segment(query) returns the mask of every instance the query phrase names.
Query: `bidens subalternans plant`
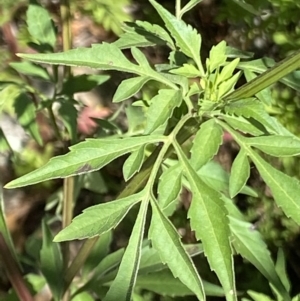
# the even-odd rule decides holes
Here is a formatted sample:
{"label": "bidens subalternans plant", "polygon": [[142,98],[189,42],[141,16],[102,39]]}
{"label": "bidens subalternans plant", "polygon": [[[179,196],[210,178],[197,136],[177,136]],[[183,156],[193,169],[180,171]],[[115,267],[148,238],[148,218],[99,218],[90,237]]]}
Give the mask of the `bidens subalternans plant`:
{"label": "bidens subalternans plant", "polygon": [[[114,103],[124,101],[136,94],[150,81],[159,82],[162,87],[151,100],[145,114],[146,120],[144,132],[136,136],[113,137],[102,139],[90,139],[72,146],[69,153],[53,158],[44,166],[7,184],[5,188],[15,188],[57,178],[64,178],[98,170],[115,159],[126,154],[130,154],[123,167],[123,175],[128,184],[117,200],[87,208],[54,238],[55,242],[98,237],[106,233],[117,226],[133,206],[140,206],[128,245],[124,253],[115,277],[103,301],[131,301],[143,257],[142,252],[143,240],[147,237],[162,263],[200,300],[205,300],[208,292],[201,277],[201,267],[195,266],[187,249],[180,240],[180,236],[168,217],[175,210],[178,196],[183,186],[193,194],[188,214],[192,228],[203,249],[211,268],[216,274],[222,286],[227,301],[237,301],[233,259],[233,254],[238,253],[253,264],[269,281],[274,291],[285,301],[292,299],[276,271],[265,244],[257,231],[251,229],[250,224],[246,222],[232,200],[239,193],[255,195],[254,191],[246,186],[250,171],[250,162],[254,163],[261,176],[272,192],[275,200],[287,215],[300,224],[300,185],[297,180],[286,175],[273,167],[262,158],[261,152],[275,157],[300,155],[300,140],[288,131],[274,118],[268,115],[264,107],[266,101],[259,92],[279,80],[291,84],[283,77],[300,66],[300,51],[272,68],[264,72],[243,86],[235,90],[235,85],[244,72],[251,74],[257,73],[257,61],[241,61],[245,54],[227,46],[224,41],[213,47],[204,65],[200,57],[201,37],[198,32],[181,19],[182,15],[200,1],[191,1],[182,9],[177,0],[176,17],[154,0],[149,0],[164,22],[166,28],[146,22],[138,21],[125,27],[125,33],[113,44],[103,43],[60,53],[42,54],[21,54],[22,58],[41,63],[91,67],[101,70],[114,70],[134,75],[121,82],[113,98]],[[233,163],[229,179],[222,179],[223,186],[212,177],[206,166],[213,168],[212,160],[222,143],[225,130],[241,148]],[[151,66],[140,48],[164,44],[170,48],[169,64]],[[151,219],[149,231],[145,234],[145,221],[151,207]],[[129,60],[123,53],[122,49],[130,49],[133,59]],[[154,146],[151,154],[147,156],[145,150],[148,145]],[[193,141],[188,150],[182,144],[189,139]]]}

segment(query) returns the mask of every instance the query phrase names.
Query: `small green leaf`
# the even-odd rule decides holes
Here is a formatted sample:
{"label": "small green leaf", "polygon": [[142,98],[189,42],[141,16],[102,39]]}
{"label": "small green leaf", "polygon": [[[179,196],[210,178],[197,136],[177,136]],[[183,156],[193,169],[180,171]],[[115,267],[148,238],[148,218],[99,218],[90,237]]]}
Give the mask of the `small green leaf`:
{"label": "small green leaf", "polygon": [[182,164],[185,173],[190,185],[191,191],[193,196],[191,205],[189,210],[188,215],[191,220],[191,228],[195,231],[197,239],[201,239],[205,253],[208,259],[211,269],[215,271],[224,289],[226,298],[227,301],[237,301],[235,286],[233,263],[232,252],[229,240],[230,236],[229,222],[226,209],[219,193],[212,189],[203,182],[192,167],[188,161],[180,146],[176,143],[174,146],[177,154]]}
{"label": "small green leaf", "polygon": [[250,167],[246,152],[242,149],[241,149],[238,154],[233,163],[231,169],[231,173],[229,183],[229,189],[230,197],[232,198],[236,196],[242,189],[245,185],[250,175]]}
{"label": "small green leaf", "polygon": [[39,145],[42,145],[43,143],[41,136],[39,132],[39,128],[37,123],[36,120],[36,108],[34,104],[32,99],[30,99],[26,93],[23,92],[19,94],[19,96],[15,99],[14,106],[14,107],[17,118],[19,122],[25,130],[26,131],[30,134]]}
{"label": "small green leaf", "polygon": [[246,139],[247,143],[252,146],[272,156],[281,157],[291,156],[295,156],[300,154],[300,139],[295,136],[286,136],[273,135],[269,136],[264,136],[249,138]]}
{"label": "small green leaf", "polygon": [[168,46],[172,49],[175,49],[175,46],[173,41],[167,31],[160,26],[156,24],[152,24],[148,22],[144,21],[139,21],[139,20],[135,23],[140,27],[141,27],[149,33],[153,34],[158,37],[162,40],[166,42]]}
{"label": "small green leaf", "polygon": [[99,75],[95,74],[93,75],[83,74],[81,75],[68,77],[67,81],[63,83],[61,94],[65,94],[73,96],[73,94],[80,92],[87,92],[107,81],[110,77],[109,75]]}
{"label": "small green leaf", "polygon": [[158,201],[159,205],[162,209],[163,210],[169,206],[171,202],[173,202],[178,196],[181,190],[181,188],[182,168],[180,164],[175,164],[164,171],[160,178],[160,180],[158,186]]}
{"label": "small green leaf", "polygon": [[180,240],[179,235],[174,227],[168,219],[163,213],[155,200],[151,200],[152,212],[152,217],[149,232],[149,239],[151,239],[153,246],[158,252],[162,262],[167,264],[174,276],[179,278],[182,283],[186,285],[189,289],[195,293],[199,300],[205,300],[204,290],[202,282],[191,259],[185,250]]}
{"label": "small green leaf", "polygon": [[61,300],[62,295],[63,291],[63,281],[61,281],[61,277],[63,273],[63,263],[61,254],[58,243],[53,243],[53,237],[49,228],[45,221],[43,221],[42,226],[43,236],[43,240],[42,247],[40,253],[41,266],[41,270],[47,281],[47,282],[51,289],[54,299],[58,301]]}
{"label": "small green leaf", "polygon": [[270,189],[275,200],[278,206],[281,207],[284,212],[287,216],[292,218],[300,226],[300,203],[299,199],[300,191],[300,184],[298,180],[287,175],[274,168],[253,151],[250,151],[249,155],[256,166],[261,176]]}
{"label": "small green leaf", "polygon": [[[200,57],[201,37],[196,30],[189,25],[174,16],[167,10],[162,6],[153,0],[149,0],[154,7],[157,11],[164,22],[168,30],[170,31],[171,35],[175,40],[177,45],[184,54],[193,59],[198,67],[202,66]],[[205,75],[201,73],[202,77]],[[198,70],[201,72],[203,70]]]}
{"label": "small green leaf", "polygon": [[142,89],[142,87],[152,78],[145,76],[143,77],[136,77],[123,80],[118,87],[113,97],[113,102],[120,102],[129,98],[133,96]]}
{"label": "small green leaf", "polygon": [[251,98],[247,99],[243,99],[236,101],[230,102],[225,108],[226,113],[230,114],[234,114],[238,116],[242,116],[246,118],[252,118],[254,119],[263,125],[266,129],[272,133],[277,133],[277,128],[273,120],[268,114],[265,110],[263,105],[261,102],[254,98]]}
{"label": "small green leaf", "polygon": [[239,77],[240,77],[241,73],[240,71],[239,71],[229,79],[225,81],[224,81],[219,85],[218,90],[218,99],[222,98],[225,95],[231,91],[237,82]]}
{"label": "small green leaf", "polygon": [[227,80],[231,77],[232,77],[233,72],[236,68],[240,60],[239,58],[236,58],[225,66],[217,77],[216,85],[217,85],[222,82]]}
{"label": "small green leaf", "polygon": [[225,63],[226,61],[226,54],[225,56],[226,50],[226,43],[225,41],[221,41],[220,43],[215,46],[212,47],[209,54],[209,62],[207,67],[209,71],[209,73],[211,73],[221,65]]}
{"label": "small green leaf", "polygon": [[147,47],[157,45],[162,40],[158,39],[154,39],[153,37],[149,39],[149,35],[140,34],[134,31],[130,31],[122,34],[121,35],[118,40],[116,40],[113,44],[120,49],[127,49],[133,47]]}
{"label": "small green leaf", "polygon": [[52,20],[48,11],[44,8],[36,4],[30,4],[26,14],[26,19],[28,27],[28,31],[35,40],[42,44],[50,45],[53,49],[55,45],[56,41],[56,36]]}
{"label": "small green leaf", "polygon": [[9,63],[10,66],[18,72],[22,74],[23,74],[39,78],[46,80],[50,80],[49,74],[48,73],[46,69],[40,66],[26,61],[21,61],[23,62],[13,62]]}
{"label": "small green leaf", "polygon": [[133,229],[131,235],[128,245],[126,249],[119,268],[118,273],[115,279],[111,285],[109,290],[103,301],[132,301],[132,295],[136,280],[141,256],[142,244],[143,237],[146,217],[148,205],[148,200],[143,200]]}
{"label": "small green leaf", "polygon": [[14,188],[37,183],[47,180],[57,178],[62,178],[94,171],[101,168],[115,159],[125,154],[133,151],[142,145],[164,141],[164,136],[142,136],[140,137],[130,137],[122,139],[111,138],[109,139],[90,139],[70,147],[70,153],[52,158],[46,165],[7,184],[5,188]]}
{"label": "small green leaf", "polygon": [[84,210],[83,213],[73,219],[71,224],[65,228],[56,235],[54,239],[55,242],[67,241],[75,239],[79,239],[90,238],[107,232],[114,228],[118,225],[128,212],[137,202],[141,201],[142,197],[141,193],[106,203],[92,206]]}
{"label": "small green leaf", "polygon": [[263,134],[265,133],[261,130],[262,129],[257,128],[254,124],[250,123],[247,119],[241,116],[227,115],[222,115],[222,117],[232,128],[242,132],[250,134],[254,136],[259,136]]}
{"label": "small green leaf", "polygon": [[181,91],[179,90],[161,89],[156,96],[152,98],[150,107],[147,112],[147,123],[145,131],[145,134],[149,134],[162,125],[172,116],[173,110],[177,107],[181,105],[182,99]]}
{"label": "small green leaf", "polygon": [[170,70],[170,73],[172,73],[184,76],[188,78],[195,78],[201,76],[201,74],[197,68],[193,65],[189,64],[184,64],[183,67],[177,68],[179,69],[174,69]]}
{"label": "small green leaf", "polygon": [[125,181],[128,181],[137,171],[138,173],[142,165],[145,155],[145,146],[147,145],[143,145],[136,150],[132,152],[130,156],[128,157],[123,166],[123,174]]}
{"label": "small green leaf", "polygon": [[223,133],[222,129],[212,118],[202,124],[194,139],[192,148],[191,149],[191,163],[195,170],[199,169],[203,166],[209,161],[210,161],[217,152],[219,147],[222,143],[222,139]]}

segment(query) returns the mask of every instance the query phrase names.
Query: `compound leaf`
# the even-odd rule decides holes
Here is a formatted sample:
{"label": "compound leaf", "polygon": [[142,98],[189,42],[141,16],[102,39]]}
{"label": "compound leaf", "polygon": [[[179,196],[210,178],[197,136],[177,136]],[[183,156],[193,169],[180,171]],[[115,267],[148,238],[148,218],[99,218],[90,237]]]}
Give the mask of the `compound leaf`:
{"label": "compound leaf", "polygon": [[162,6],[153,0],[149,0],[163,20],[168,30],[170,31],[171,35],[175,40],[177,45],[184,54],[191,58],[196,62],[197,66],[201,66],[200,53],[201,41],[201,37],[196,30],[189,25],[174,16],[167,10]]}

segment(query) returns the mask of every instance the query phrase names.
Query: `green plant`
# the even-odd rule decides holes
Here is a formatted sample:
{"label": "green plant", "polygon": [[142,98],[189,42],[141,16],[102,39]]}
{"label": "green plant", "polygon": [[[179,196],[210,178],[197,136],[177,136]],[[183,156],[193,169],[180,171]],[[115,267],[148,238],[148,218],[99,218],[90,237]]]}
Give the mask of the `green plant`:
{"label": "green plant", "polygon": [[[44,166],[7,184],[6,189],[30,185],[57,178],[65,178],[65,203],[74,201],[74,177],[97,171],[117,158],[130,153],[123,166],[123,175],[127,185],[116,200],[87,208],[82,214],[74,218],[71,224],[63,223],[63,230],[56,235],[52,244],[52,235],[46,223],[42,223],[44,236],[41,252],[42,271],[50,287],[55,300],[60,300],[68,289],[79,269],[83,267],[82,281],[83,289],[72,284],[70,296],[74,299],[81,294],[89,301],[89,290],[105,301],[126,300],[144,300],[138,288],[145,288],[162,294],[179,296],[193,294],[200,300],[206,300],[206,295],[220,293],[219,288],[205,283],[201,277],[201,267],[196,267],[191,258],[203,249],[211,269],[216,273],[227,301],[235,301],[238,297],[233,265],[233,253],[238,253],[254,265],[265,277],[277,294],[284,300],[292,299],[277,270],[259,233],[246,221],[232,200],[239,192],[256,196],[255,192],[246,185],[250,172],[251,160],[271,191],[276,202],[289,217],[299,224],[300,220],[298,196],[300,191],[300,183],[272,166],[263,159],[261,152],[274,157],[286,157],[300,155],[300,140],[266,112],[264,105],[270,101],[262,91],[279,80],[292,87],[299,87],[297,81],[285,76],[300,66],[300,51],[272,67],[263,60],[240,62],[241,52],[226,46],[224,41],[213,47],[204,66],[200,57],[201,37],[191,26],[182,21],[181,16],[201,1],[189,1],[183,9],[177,0],[175,17],[154,0],[150,0],[165,24],[166,28],[146,22],[138,21],[125,27],[126,32],[113,44],[104,43],[59,53],[23,54],[18,56],[35,62],[69,66],[83,66],[104,70],[114,70],[137,75],[122,81],[113,97],[114,102],[124,101],[136,94],[150,81],[159,82],[162,87],[150,102],[140,101],[132,103],[131,107],[142,106],[146,123],[142,134],[131,132],[103,138],[89,139],[79,143],[74,139],[69,153],[53,158]],[[180,237],[169,218],[176,208],[179,193],[184,186],[193,194],[188,214],[192,228],[201,245],[186,246],[182,244]],[[127,248],[108,254],[111,231],[123,220],[130,210],[140,206]],[[211,161],[221,145],[224,132],[228,132],[240,148],[229,175],[215,163]],[[169,63],[151,66],[140,48],[158,45],[167,45],[170,49]],[[68,267],[67,241],[87,238],[78,254]],[[247,75],[253,71],[262,74],[235,90],[235,86],[243,71]],[[158,284],[167,279],[174,284],[170,292]],[[134,61],[130,61],[123,53],[121,49],[130,49]],[[146,218],[150,216],[150,228],[146,234]],[[156,289],[149,284],[154,277],[157,281]],[[70,203],[63,211],[70,216]],[[61,256],[58,242],[62,242],[63,252]],[[63,275],[64,281],[57,281],[59,275]]]}

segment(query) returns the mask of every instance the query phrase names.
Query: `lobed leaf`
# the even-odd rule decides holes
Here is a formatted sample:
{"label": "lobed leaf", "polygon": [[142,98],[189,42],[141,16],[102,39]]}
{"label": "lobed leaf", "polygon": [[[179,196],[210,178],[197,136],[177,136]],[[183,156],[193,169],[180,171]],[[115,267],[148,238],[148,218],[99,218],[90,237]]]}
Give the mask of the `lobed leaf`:
{"label": "lobed leaf", "polygon": [[142,197],[142,193],[139,193],[120,199],[106,203],[92,206],[84,210],[83,213],[73,219],[71,224],[65,228],[56,235],[54,239],[55,242],[67,241],[71,240],[78,239],[90,238],[105,233],[114,228],[118,225],[128,212],[137,202],[141,201]]}
{"label": "lobed leaf", "polygon": [[214,119],[211,119],[201,124],[200,130],[197,133],[194,139],[192,148],[191,149],[191,157],[190,161],[195,170],[199,169],[212,159],[217,152],[222,142],[223,133],[222,129],[219,125],[215,123]]}
{"label": "lobed leaf", "polygon": [[153,0],[149,0],[156,10],[164,22],[171,35],[175,40],[177,45],[184,54],[191,58],[195,61],[197,66],[202,66],[200,58],[201,36],[197,32],[197,31],[187,24],[174,16],[167,10],[157,2]]}
{"label": "lobed leaf", "polygon": [[229,240],[230,236],[229,222],[226,209],[221,198],[220,194],[208,186],[203,182],[189,163],[180,146],[175,147],[178,156],[190,185],[191,191],[193,196],[191,205],[189,210],[188,215],[191,220],[191,228],[195,231],[197,239],[201,239],[205,253],[208,259],[211,269],[215,271],[224,289],[227,300],[237,301],[235,286],[233,263],[232,252]]}
{"label": "lobed leaf", "polygon": [[187,286],[192,291],[193,291],[199,300],[205,300],[204,290],[202,282],[191,259],[185,250],[181,242],[177,231],[168,219],[163,213],[155,200],[151,200],[152,212],[152,217],[149,232],[149,239],[151,239],[153,247],[157,250],[163,263],[166,263],[174,276],[179,278],[181,282]]}
{"label": "lobed leaf", "polygon": [[151,104],[147,112],[147,122],[145,130],[145,134],[149,134],[165,123],[172,115],[174,109],[180,105],[182,101],[182,95],[180,90],[161,89],[156,96],[152,97]]}
{"label": "lobed leaf", "polygon": [[47,180],[58,178],[62,178],[94,171],[101,168],[115,159],[125,154],[133,151],[145,144],[162,142],[164,140],[163,136],[142,136],[138,137],[132,137],[121,139],[112,138],[108,139],[90,139],[70,147],[70,153],[52,158],[47,164],[36,170],[8,183],[5,188],[14,188],[37,183]]}
{"label": "lobed leaf", "polygon": [[149,33],[153,34],[159,38],[163,41],[165,41],[167,44],[171,49],[175,49],[175,47],[174,43],[172,39],[166,30],[160,26],[156,24],[152,24],[146,21],[138,21],[140,20],[136,21],[136,24],[141,27]]}
{"label": "lobed leaf", "polygon": [[136,280],[140,262],[141,256],[142,245],[145,223],[148,205],[149,201],[144,199],[141,204],[139,212],[133,229],[130,237],[129,242],[124,254],[119,268],[118,273],[103,301],[132,301],[132,295]]}
{"label": "lobed leaf", "polygon": [[235,197],[242,189],[245,185],[250,175],[250,165],[247,157],[247,153],[242,149],[241,149],[238,154],[236,158],[234,160],[231,169],[231,173],[229,183],[229,193],[231,198]]}

